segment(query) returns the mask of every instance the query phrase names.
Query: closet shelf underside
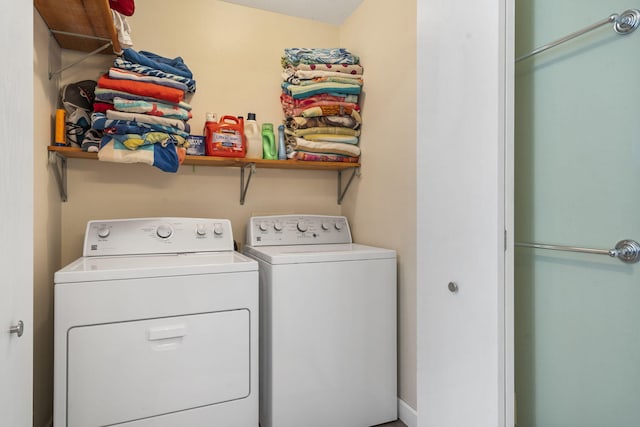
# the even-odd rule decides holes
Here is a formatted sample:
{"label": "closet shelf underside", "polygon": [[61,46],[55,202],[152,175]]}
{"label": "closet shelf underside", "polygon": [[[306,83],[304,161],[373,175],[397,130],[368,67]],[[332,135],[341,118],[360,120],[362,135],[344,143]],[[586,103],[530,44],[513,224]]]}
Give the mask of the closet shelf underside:
{"label": "closet shelf underside", "polygon": [[93,52],[110,42],[113,49],[105,49],[100,53],[111,54],[121,51],[108,0],[66,0],[62,1],[48,0],[34,0],[34,5],[52,33],[61,48],[85,52]]}

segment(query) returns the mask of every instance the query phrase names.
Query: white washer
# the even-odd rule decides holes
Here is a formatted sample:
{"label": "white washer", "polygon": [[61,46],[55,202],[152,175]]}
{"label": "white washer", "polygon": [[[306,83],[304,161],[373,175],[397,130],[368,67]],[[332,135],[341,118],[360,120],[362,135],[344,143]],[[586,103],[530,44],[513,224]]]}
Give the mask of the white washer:
{"label": "white washer", "polygon": [[260,273],[260,415],[261,427],[362,427],[376,425],[397,419],[396,289],[396,251],[352,243],[347,218],[340,216],[295,215],[251,217],[247,229],[247,243],[243,252],[258,261]]}
{"label": "white washer", "polygon": [[209,426],[258,427],[258,267],[256,262],[235,251],[229,220],[185,218],[141,218],[121,220],[90,221],[86,228],[83,256],[55,273],[54,360],[54,426],[59,427],[126,426],[130,427]]}

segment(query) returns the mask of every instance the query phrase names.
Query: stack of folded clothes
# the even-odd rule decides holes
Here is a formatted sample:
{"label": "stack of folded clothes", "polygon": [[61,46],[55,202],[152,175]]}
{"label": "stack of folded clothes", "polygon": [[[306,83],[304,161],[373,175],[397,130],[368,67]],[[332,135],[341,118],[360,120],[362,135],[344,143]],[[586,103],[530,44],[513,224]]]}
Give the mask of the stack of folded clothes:
{"label": "stack of folded clothes", "polygon": [[[176,172],[186,155],[187,139],[190,131],[188,121],[191,117],[191,106],[184,101],[186,94],[195,92],[195,83],[192,73],[180,57],[171,59],[149,52],[135,50],[128,48],[123,50],[122,56],[115,59],[114,64],[107,73],[99,78],[95,92],[94,111],[92,115],[92,128],[103,133],[99,143],[98,159],[105,161],[128,163],[146,163],[168,172]],[[97,147],[88,145],[82,148],[88,151],[95,151]]]}
{"label": "stack of folded clothes", "polygon": [[363,84],[363,68],[359,63],[359,58],[342,48],[326,49],[287,48],[282,59],[283,75],[281,102],[284,114],[285,136],[288,158],[312,161],[358,162],[360,154],[359,139],[361,128],[360,108],[358,103]]}

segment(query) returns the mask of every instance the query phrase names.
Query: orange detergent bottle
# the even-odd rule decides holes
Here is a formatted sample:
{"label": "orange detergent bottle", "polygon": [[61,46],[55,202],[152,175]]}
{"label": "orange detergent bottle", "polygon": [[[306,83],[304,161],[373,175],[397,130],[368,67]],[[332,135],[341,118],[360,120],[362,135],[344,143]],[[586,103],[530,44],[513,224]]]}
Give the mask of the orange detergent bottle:
{"label": "orange detergent bottle", "polygon": [[223,116],[219,122],[211,121],[207,121],[205,128],[205,151],[207,156],[234,157],[245,157],[246,153],[246,143],[244,135],[244,123],[243,119],[233,116]]}

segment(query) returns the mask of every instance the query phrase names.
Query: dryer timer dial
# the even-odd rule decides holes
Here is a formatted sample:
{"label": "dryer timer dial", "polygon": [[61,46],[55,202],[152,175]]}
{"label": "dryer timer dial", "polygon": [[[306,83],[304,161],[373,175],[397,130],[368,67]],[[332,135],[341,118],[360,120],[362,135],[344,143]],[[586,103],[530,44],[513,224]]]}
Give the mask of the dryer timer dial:
{"label": "dryer timer dial", "polygon": [[102,226],[97,230],[97,234],[99,238],[105,238],[109,236],[110,234],[110,229],[106,226]]}
{"label": "dryer timer dial", "polygon": [[172,235],[173,231],[170,225],[166,224],[162,224],[157,227],[156,232],[157,236],[163,239],[167,239],[168,238]]}

